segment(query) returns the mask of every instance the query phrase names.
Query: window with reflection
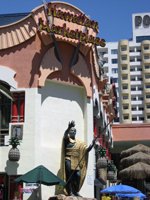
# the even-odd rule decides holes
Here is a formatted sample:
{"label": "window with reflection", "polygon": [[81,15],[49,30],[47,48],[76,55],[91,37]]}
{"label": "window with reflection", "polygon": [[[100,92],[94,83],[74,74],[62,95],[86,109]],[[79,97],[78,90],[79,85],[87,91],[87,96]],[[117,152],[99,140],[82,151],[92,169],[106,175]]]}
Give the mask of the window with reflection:
{"label": "window with reflection", "polygon": [[25,98],[25,94],[26,93],[18,91],[20,92],[11,93],[10,90],[10,85],[1,81],[0,82],[0,146],[6,145],[5,144],[5,136],[8,136],[9,134],[9,124],[12,123],[19,123],[24,122],[24,108]]}

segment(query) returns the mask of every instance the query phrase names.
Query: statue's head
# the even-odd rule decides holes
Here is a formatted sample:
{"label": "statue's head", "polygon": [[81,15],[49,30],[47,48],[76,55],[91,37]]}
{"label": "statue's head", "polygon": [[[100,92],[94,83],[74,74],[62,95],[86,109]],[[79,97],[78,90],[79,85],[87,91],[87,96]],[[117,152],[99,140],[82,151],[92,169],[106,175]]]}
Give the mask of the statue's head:
{"label": "statue's head", "polygon": [[69,139],[67,138],[75,139],[76,131],[75,127],[75,123],[76,122],[72,121],[70,122],[69,122],[67,130],[66,130],[64,135],[64,139]]}
{"label": "statue's head", "polygon": [[71,139],[75,139],[76,131],[77,130],[73,127],[71,127],[68,132],[68,134]]}

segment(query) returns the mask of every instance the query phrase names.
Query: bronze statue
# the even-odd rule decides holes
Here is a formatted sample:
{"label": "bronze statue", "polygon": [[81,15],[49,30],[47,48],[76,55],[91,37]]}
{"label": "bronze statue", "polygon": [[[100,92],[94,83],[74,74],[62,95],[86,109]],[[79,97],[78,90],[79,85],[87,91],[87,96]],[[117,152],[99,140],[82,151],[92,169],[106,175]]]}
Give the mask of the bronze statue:
{"label": "bronze statue", "polygon": [[69,121],[68,127],[64,134],[62,145],[62,149],[61,168],[61,178],[66,182],[66,186],[64,189],[65,194],[70,196],[80,196],[79,193],[80,190],[82,186],[86,175],[88,159],[88,152],[91,150],[95,143],[95,141],[94,139],[92,143],[88,148],[87,145],[85,143],[80,141],[75,138],[76,134],[75,123],[76,122],[72,121],[70,123]]}

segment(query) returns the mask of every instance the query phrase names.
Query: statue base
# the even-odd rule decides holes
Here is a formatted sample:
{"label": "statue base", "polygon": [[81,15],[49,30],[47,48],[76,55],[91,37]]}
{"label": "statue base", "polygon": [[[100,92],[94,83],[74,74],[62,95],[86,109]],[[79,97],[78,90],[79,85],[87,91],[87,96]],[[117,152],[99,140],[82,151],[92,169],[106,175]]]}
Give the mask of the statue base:
{"label": "statue base", "polygon": [[96,198],[91,198],[76,196],[68,196],[61,194],[59,195],[53,196],[48,199],[49,200],[96,200]]}

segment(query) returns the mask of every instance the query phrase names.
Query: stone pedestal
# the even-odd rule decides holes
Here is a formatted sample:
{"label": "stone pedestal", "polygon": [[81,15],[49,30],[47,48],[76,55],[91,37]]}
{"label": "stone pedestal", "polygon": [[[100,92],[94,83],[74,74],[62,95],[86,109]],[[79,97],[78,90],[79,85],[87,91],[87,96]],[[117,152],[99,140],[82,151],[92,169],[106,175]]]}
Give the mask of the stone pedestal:
{"label": "stone pedestal", "polygon": [[75,196],[66,196],[62,194],[54,196],[53,196],[48,199],[49,200],[97,200],[94,198],[83,197]]}

